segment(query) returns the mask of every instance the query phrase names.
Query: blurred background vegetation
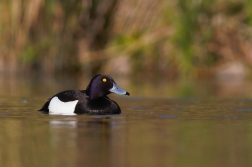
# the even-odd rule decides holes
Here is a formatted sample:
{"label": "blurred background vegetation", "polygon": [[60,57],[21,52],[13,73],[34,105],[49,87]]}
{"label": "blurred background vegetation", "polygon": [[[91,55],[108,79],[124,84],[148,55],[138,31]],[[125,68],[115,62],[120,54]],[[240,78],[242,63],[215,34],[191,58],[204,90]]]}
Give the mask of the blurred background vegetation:
{"label": "blurred background vegetation", "polygon": [[145,78],[154,77],[179,78],[198,78],[230,76],[246,78],[251,74],[252,60],[252,1],[248,0],[192,0],[186,1],[180,0],[174,1],[158,0],[56,0],[0,0],[0,73],[7,75],[34,75],[38,76],[75,75],[91,76],[97,73],[107,73],[111,75],[128,75]]}

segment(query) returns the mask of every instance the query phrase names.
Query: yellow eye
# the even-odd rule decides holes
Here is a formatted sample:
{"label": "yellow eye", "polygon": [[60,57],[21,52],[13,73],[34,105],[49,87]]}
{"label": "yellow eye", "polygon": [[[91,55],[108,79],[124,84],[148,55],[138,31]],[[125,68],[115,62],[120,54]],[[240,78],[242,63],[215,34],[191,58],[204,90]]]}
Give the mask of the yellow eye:
{"label": "yellow eye", "polygon": [[105,78],[104,77],[102,81],[105,82],[108,80]]}

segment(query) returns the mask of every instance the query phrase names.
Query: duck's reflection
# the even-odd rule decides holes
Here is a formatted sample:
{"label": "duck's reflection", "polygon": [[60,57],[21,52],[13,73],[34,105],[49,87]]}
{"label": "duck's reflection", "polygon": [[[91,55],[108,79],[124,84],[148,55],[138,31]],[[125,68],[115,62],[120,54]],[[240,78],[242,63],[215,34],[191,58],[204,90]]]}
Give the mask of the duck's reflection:
{"label": "duck's reflection", "polygon": [[87,120],[82,120],[78,119],[75,117],[71,117],[63,119],[58,119],[52,120],[50,121],[50,125],[51,129],[58,128],[73,128],[90,127],[108,126],[111,126],[117,124],[115,121],[111,120],[111,117],[107,116],[101,116],[99,117],[93,117]]}
{"label": "duck's reflection", "polygon": [[50,127],[53,128],[76,128],[77,124],[77,121],[75,120],[69,120],[65,121],[59,120],[53,120],[51,121],[50,122]]}
{"label": "duck's reflection", "polygon": [[[119,133],[121,126],[119,122],[114,117],[104,116],[95,117],[89,116],[84,117],[66,117],[63,119],[54,119],[50,121],[51,142],[54,152],[52,160],[53,160],[53,165],[58,166],[71,166],[82,165],[84,164],[88,166],[92,164],[94,166],[99,166],[105,163],[114,164],[110,160],[117,155],[112,155],[118,151],[116,151],[114,145],[118,145],[118,142],[121,142]],[[68,158],[61,158],[66,157]]]}

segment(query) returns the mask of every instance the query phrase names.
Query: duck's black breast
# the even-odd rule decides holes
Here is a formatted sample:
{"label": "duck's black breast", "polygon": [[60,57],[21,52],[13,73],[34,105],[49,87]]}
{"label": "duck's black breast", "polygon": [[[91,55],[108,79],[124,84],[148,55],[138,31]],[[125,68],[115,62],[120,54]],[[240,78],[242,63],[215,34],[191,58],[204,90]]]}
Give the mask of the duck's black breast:
{"label": "duck's black breast", "polygon": [[101,98],[95,99],[90,99],[88,98],[87,97],[86,102],[81,103],[83,102],[78,103],[75,110],[76,110],[75,114],[76,112],[78,115],[80,110],[80,115],[84,109],[87,112],[85,113],[93,114],[97,114],[101,115],[106,114],[120,114],[121,112],[121,110],[118,104],[106,96]]}

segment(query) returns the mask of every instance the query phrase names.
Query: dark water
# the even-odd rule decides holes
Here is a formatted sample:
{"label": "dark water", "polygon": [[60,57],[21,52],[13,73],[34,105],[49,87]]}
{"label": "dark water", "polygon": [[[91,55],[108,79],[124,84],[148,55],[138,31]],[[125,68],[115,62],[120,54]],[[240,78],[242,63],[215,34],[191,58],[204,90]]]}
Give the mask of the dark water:
{"label": "dark water", "polygon": [[[184,166],[189,167],[202,166],[206,167],[241,166],[252,166],[252,99],[248,98],[249,94],[243,96],[240,94],[236,97],[227,98],[226,96],[215,98],[216,94],[209,94],[203,97],[182,97],[182,95],[175,97],[166,97],[160,93],[160,97],[137,96],[138,88],[132,88],[134,95],[129,97],[121,96],[111,96],[121,107],[123,113],[121,115],[99,116],[90,116],[86,115],[72,116],[58,116],[46,115],[36,111],[42,106],[49,94],[51,95],[60,88],[54,88],[48,89],[48,87],[24,82],[21,86],[5,84],[1,85],[6,89],[2,90],[0,101],[0,166],[9,167],[25,167],[29,166],[44,167],[56,166],[63,167],[87,166],[130,167],[137,167],[141,166],[150,167],[154,166],[163,167],[171,166],[176,167]],[[54,83],[50,87],[56,87]]]}

